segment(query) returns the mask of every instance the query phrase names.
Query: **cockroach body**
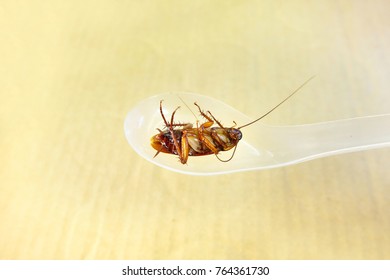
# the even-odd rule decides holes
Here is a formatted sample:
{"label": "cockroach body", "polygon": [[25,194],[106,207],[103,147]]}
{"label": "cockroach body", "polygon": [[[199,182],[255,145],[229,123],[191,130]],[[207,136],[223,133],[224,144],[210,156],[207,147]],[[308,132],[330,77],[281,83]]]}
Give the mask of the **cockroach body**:
{"label": "cockroach body", "polygon": [[[181,163],[185,164],[187,161],[189,156],[199,156],[215,154],[216,155],[221,151],[227,151],[237,146],[242,137],[242,134],[240,130],[236,128],[224,128],[214,117],[210,112],[204,113],[196,103],[195,104],[198,108],[200,113],[207,121],[201,125],[194,128],[191,123],[179,124],[174,124],[174,116],[177,109],[172,114],[170,122],[167,122],[162,110],[162,101],[160,101],[160,111],[166,127],[165,131],[159,130],[159,134],[154,135],[151,139],[151,145],[157,152],[155,156],[160,152],[178,155]],[[212,127],[215,121],[219,125],[216,127]]]}
{"label": "cockroach body", "polygon": [[[313,76],[282,101],[266,113],[253,121],[237,128],[231,127],[225,127],[214,117],[210,111],[203,112],[200,107],[195,101],[194,105],[198,108],[200,114],[207,121],[199,125],[198,120],[195,127],[190,123],[174,123],[174,116],[179,107],[172,113],[170,122],[167,121],[163,113],[162,106],[162,99],[160,102],[160,112],[165,125],[165,130],[158,129],[159,133],[155,135],[151,138],[151,146],[157,151],[155,157],[161,152],[171,154],[178,155],[181,163],[186,164],[189,156],[202,156],[215,154],[219,160],[225,162],[230,161],[233,157],[238,143],[242,138],[241,128],[248,126],[260,120],[265,117],[286,101],[291,97],[313,78]],[[223,160],[218,157],[219,152],[230,150],[234,148],[233,153],[229,159]],[[218,125],[213,127],[214,123]]]}

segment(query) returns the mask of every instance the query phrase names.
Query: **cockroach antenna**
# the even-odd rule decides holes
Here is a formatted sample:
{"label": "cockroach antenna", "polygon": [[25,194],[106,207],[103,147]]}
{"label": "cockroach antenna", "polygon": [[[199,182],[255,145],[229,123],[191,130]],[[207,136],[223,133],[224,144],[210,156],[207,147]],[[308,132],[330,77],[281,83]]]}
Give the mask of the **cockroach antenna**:
{"label": "cockroach antenna", "polygon": [[316,76],[312,76],[300,86],[295,90],[288,96],[278,104],[266,113],[253,121],[242,126],[238,127],[238,129],[240,129],[244,127],[248,126],[262,119],[268,115],[284,103],[289,99],[301,89],[310,81]]}

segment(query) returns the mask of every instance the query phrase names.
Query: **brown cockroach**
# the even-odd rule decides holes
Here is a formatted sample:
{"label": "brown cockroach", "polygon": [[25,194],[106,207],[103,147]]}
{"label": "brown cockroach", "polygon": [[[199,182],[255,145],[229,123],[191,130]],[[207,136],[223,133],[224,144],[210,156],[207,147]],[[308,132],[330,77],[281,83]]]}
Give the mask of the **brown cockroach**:
{"label": "brown cockroach", "polygon": [[[196,102],[194,104],[198,109],[201,115],[207,121],[199,125],[198,120],[195,127],[190,123],[174,123],[174,117],[176,112],[180,107],[175,109],[171,116],[170,122],[167,121],[163,113],[162,106],[163,99],[160,102],[160,112],[165,125],[165,130],[156,129],[160,132],[151,138],[151,146],[157,151],[154,158],[161,152],[171,154],[178,155],[181,163],[186,164],[189,156],[201,156],[214,154],[220,161],[227,162],[231,160],[235,153],[238,143],[242,138],[242,134],[241,129],[254,123],[264,118],[285,102],[296,93],[314,77],[311,77],[282,101],[266,113],[253,121],[250,122],[237,128],[231,127],[224,127],[213,115],[210,111],[204,112]],[[218,153],[222,151],[227,151],[234,148],[233,153],[229,159],[223,160],[218,157]],[[213,127],[214,123],[218,125]]]}

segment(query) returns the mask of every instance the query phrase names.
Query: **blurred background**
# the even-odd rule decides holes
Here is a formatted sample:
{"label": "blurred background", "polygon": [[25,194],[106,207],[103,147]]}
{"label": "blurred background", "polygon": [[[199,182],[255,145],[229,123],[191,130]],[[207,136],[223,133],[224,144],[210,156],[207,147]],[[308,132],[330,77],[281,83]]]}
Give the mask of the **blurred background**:
{"label": "blurred background", "polygon": [[364,1],[340,0],[318,1],[89,1],[19,1],[1,0],[0,8],[0,259],[390,259],[390,149],[386,148],[334,156],[283,168],[210,177],[193,177],[164,170],[139,157],[126,142],[122,128],[126,113],[142,99],[162,92],[181,91],[195,92],[219,99],[254,117],[263,114],[311,76],[317,75],[297,96],[265,119],[263,123],[279,125],[301,124],[361,116],[390,113],[390,33],[389,2],[384,0]]}

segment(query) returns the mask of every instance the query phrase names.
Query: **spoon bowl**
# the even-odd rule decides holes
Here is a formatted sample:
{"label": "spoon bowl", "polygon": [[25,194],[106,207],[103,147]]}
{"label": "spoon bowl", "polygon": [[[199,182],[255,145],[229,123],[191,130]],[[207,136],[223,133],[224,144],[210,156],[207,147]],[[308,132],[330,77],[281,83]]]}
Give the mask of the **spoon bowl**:
{"label": "spoon bowl", "polygon": [[[227,162],[221,162],[214,155],[189,157],[187,164],[181,164],[177,155],[161,153],[154,158],[156,151],[150,146],[150,138],[158,132],[157,128],[163,129],[164,125],[160,112],[159,103],[163,99],[163,112],[168,121],[173,111],[179,106],[182,107],[175,113],[175,122],[196,124],[197,109],[192,103],[197,102],[202,109],[211,111],[227,127],[232,127],[235,121],[238,126],[251,122],[253,119],[221,101],[206,96],[189,93],[171,93],[153,96],[140,102],[127,114],[124,125],[125,135],[128,142],[136,152],[147,160],[159,166],[176,172],[193,175],[212,175],[254,170],[274,168],[293,164],[308,160],[335,154],[380,147],[390,146],[390,114],[357,118],[313,124],[290,126],[270,126],[257,122],[249,127],[243,128],[243,138],[239,143],[233,159]],[[232,151],[218,153],[220,158],[227,159],[231,156]]]}

